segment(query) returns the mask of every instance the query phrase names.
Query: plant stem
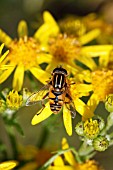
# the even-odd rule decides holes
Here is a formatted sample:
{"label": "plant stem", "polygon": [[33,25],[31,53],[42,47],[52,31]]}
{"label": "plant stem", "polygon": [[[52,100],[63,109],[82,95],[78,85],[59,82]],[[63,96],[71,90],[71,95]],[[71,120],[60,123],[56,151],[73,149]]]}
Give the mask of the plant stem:
{"label": "plant stem", "polygon": [[13,131],[12,127],[8,126],[6,128],[10,141],[12,147],[13,155],[13,159],[16,159],[18,154],[17,145],[16,140],[14,135],[14,131]]}

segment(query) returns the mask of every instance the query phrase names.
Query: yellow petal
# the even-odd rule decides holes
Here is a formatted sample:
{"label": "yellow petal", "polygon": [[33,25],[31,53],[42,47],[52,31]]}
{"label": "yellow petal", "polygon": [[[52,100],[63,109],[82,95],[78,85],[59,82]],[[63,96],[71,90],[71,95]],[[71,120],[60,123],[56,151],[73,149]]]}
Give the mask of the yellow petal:
{"label": "yellow petal", "polygon": [[45,71],[38,67],[32,67],[31,69],[30,67],[30,72],[41,82],[44,84],[46,84],[46,82],[50,77],[51,75]]}
{"label": "yellow petal", "polygon": [[3,72],[0,76],[0,84],[4,82],[10,75],[13,71],[15,67],[13,66],[8,69],[4,71]]}
{"label": "yellow petal", "polygon": [[0,70],[6,70],[11,68],[15,66],[9,65],[0,65]]}
{"label": "yellow petal", "polygon": [[[44,11],[43,16],[44,22],[50,24],[50,23],[55,25],[56,24],[57,26],[57,23],[49,11]],[[58,26],[58,28],[59,28],[59,27]]]}
{"label": "yellow petal", "polygon": [[[50,110],[50,105],[49,102],[46,103],[45,108],[42,110],[42,112],[40,113],[40,109],[38,112],[33,118],[31,123],[33,125],[37,124],[48,118],[53,112]],[[39,113],[40,113],[40,114]],[[39,114],[39,115],[38,115]]]}
{"label": "yellow petal", "polygon": [[13,161],[6,161],[2,163],[0,163],[0,170],[10,170],[17,166],[18,164],[18,162],[16,161],[11,160]]}
{"label": "yellow petal", "polygon": [[101,55],[99,58],[99,66],[102,67],[107,67],[108,66],[109,58],[110,57],[109,54],[104,54],[106,55]]}
{"label": "yellow petal", "polygon": [[90,108],[92,112],[94,112],[99,102],[98,97],[97,95],[93,93],[88,101],[88,103],[87,103]]}
{"label": "yellow petal", "polygon": [[65,170],[76,170],[75,167],[70,166],[66,165],[64,166],[51,166],[46,170],[62,170],[60,169]]}
{"label": "yellow petal", "polygon": [[[64,156],[67,162],[72,166],[76,166],[76,161],[71,151],[68,151],[64,153]],[[66,139],[67,138],[63,138],[62,143],[62,149],[64,149],[64,150],[69,148],[69,146]]]}
{"label": "yellow petal", "polygon": [[23,20],[19,22],[17,32],[18,30],[18,35],[19,37],[23,37],[28,35],[28,30],[26,21]]}
{"label": "yellow petal", "polygon": [[7,46],[9,46],[12,40],[4,31],[0,29],[0,41],[6,45]]}
{"label": "yellow petal", "polygon": [[4,60],[9,52],[9,50],[5,52],[0,58],[0,63]]}
{"label": "yellow petal", "polygon": [[23,83],[24,75],[24,66],[22,65],[18,65],[15,71],[13,81],[13,86],[14,90],[20,91],[22,87]]}
{"label": "yellow petal", "polygon": [[38,64],[45,63],[43,62],[50,63],[52,60],[53,56],[49,55],[51,54],[46,54],[42,53],[38,55],[37,56],[37,60]]}
{"label": "yellow petal", "polygon": [[59,30],[59,28],[56,21],[54,19],[51,14],[47,11],[45,11],[43,15],[44,19],[44,24],[42,24],[42,26],[38,29],[34,35],[34,37],[40,41],[42,43],[47,43],[49,36],[52,35],[54,36],[58,34]]}
{"label": "yellow petal", "polygon": [[113,49],[113,45],[95,45],[93,46],[88,46],[82,47],[81,52],[82,55],[86,55],[90,57],[95,57],[103,55],[109,55],[110,53]]}
{"label": "yellow petal", "polygon": [[63,110],[63,118],[64,124],[66,131],[70,137],[72,134],[72,120],[70,111],[68,110],[65,104],[64,103]]}
{"label": "yellow petal", "polygon": [[46,66],[46,71],[51,73],[52,72],[54,68],[58,66],[58,63],[56,63],[52,60],[50,64],[48,64],[47,68]]}
{"label": "yellow petal", "polygon": [[81,56],[77,59],[86,66],[90,68],[91,70],[95,70],[97,67],[97,66],[93,59],[88,57],[89,56]]}
{"label": "yellow petal", "polygon": [[4,43],[0,45],[0,54],[1,54],[4,47]]}
{"label": "yellow petal", "polygon": [[101,32],[100,29],[93,29],[93,30],[84,35],[79,38],[80,41],[82,45],[83,45],[88,43],[99,36]]}
{"label": "yellow petal", "polygon": [[78,113],[82,115],[84,118],[85,119],[86,119],[90,118],[94,116],[94,114],[90,109],[90,107],[83,102],[83,101],[78,98],[75,99],[77,100],[74,100],[75,107]]}
{"label": "yellow petal", "polygon": [[54,166],[63,166],[64,165],[63,158],[62,160],[61,156],[58,156],[54,161]]}
{"label": "yellow petal", "polygon": [[[81,84],[75,84],[76,90],[78,92],[80,92],[85,93],[86,91],[86,93],[92,91],[93,87],[92,88],[92,84],[85,84],[79,83]],[[73,84],[73,86],[74,86],[74,85]]]}

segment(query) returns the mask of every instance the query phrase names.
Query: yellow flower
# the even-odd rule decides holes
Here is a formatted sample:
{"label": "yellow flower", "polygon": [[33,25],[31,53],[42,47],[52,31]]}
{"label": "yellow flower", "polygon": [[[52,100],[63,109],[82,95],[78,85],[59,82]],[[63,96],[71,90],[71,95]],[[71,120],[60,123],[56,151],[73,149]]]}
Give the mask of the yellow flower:
{"label": "yellow flower", "polygon": [[[93,112],[100,101],[105,101],[106,97],[107,96],[112,93],[113,93],[113,72],[112,65],[113,61],[112,54],[113,46],[111,45],[94,45],[96,46],[91,46],[87,47],[87,46],[82,48],[81,53],[83,55],[85,55],[83,61],[86,66],[90,68],[91,71],[90,72],[87,76],[89,79],[89,81],[87,82],[91,83],[93,92],[89,100],[88,99],[88,104]],[[93,57],[98,57],[98,65],[93,59]]]}
{"label": "yellow flower", "polygon": [[22,106],[22,104],[23,100],[21,95],[19,95],[17,91],[11,90],[13,91],[8,92],[10,93],[6,96],[6,103],[7,107],[9,107],[11,109],[17,109]]}
{"label": "yellow flower", "polygon": [[113,33],[113,27],[111,23],[106,22],[104,16],[99,16],[95,13],[90,13],[92,14],[89,14],[81,19],[82,25],[83,23],[86,28],[86,30],[91,30],[97,28],[99,28],[101,30],[101,34],[97,37],[97,41],[101,44],[110,44],[108,43],[112,44],[113,42],[113,37],[112,39]]}
{"label": "yellow flower", "polygon": [[98,69],[96,70],[91,72],[91,77],[92,89],[93,93],[88,101],[88,104],[92,110],[93,111],[94,111],[100,100],[101,101],[105,101],[106,97],[107,96],[112,93],[113,93],[113,70],[103,69]]}
{"label": "yellow flower", "polygon": [[47,63],[49,64],[46,70],[52,71],[54,67],[58,66],[59,64],[66,68],[67,69],[69,69],[69,65],[70,66],[72,70],[73,68],[81,70],[76,64],[75,66],[74,60],[82,61],[84,57],[81,54],[81,50],[83,45],[86,44],[92,40],[100,34],[100,30],[99,29],[95,29],[83,35],[78,38],[77,38],[73,36],[68,36],[65,34],[59,34],[57,37],[49,39],[48,51],[49,55],[45,54],[46,57],[48,57],[48,59]]}
{"label": "yellow flower", "polygon": [[9,160],[11,161],[7,161],[0,163],[0,170],[11,170],[18,165],[18,162],[14,160]]}
{"label": "yellow flower", "polygon": [[49,41],[49,50],[48,50],[50,54],[53,57],[49,58],[51,59],[50,63],[47,68],[47,71],[50,66],[51,68],[52,69],[58,65],[62,65],[62,63],[65,68],[67,64],[68,65],[75,67],[74,60],[74,59],[78,58],[78,56],[80,52],[80,42],[76,39],[78,38],[72,37],[70,37],[65,34],[63,35],[64,34],[59,34],[57,37],[53,38],[52,37]]}
{"label": "yellow flower", "polygon": [[[102,169],[97,163],[95,160],[89,160],[83,163],[79,163],[77,162],[75,157],[74,156],[71,151],[68,151],[64,153],[63,157],[59,156],[54,160],[53,165],[49,166],[48,169],[49,170],[59,170],[57,169],[61,170],[59,169],[66,170],[102,170]],[[66,139],[64,138],[62,141],[62,149],[64,149],[64,150],[69,148],[69,146]]]}
{"label": "yellow flower", "polygon": [[63,33],[65,33],[65,32],[69,35],[74,35],[78,37],[84,35],[86,32],[86,27],[80,18],[81,17],[73,16],[75,15],[70,15],[68,16],[67,16],[63,19],[60,20],[59,23],[60,28]]}
{"label": "yellow flower", "polygon": [[25,21],[21,21],[18,26],[18,34],[19,38],[18,40],[16,39],[12,40],[8,35],[1,30],[0,31],[0,41],[4,42],[5,44],[9,49],[9,53],[6,58],[2,57],[1,61],[2,60],[4,59],[3,64],[7,64],[7,66],[8,66],[12,65],[13,66],[6,70],[1,72],[0,77],[0,83],[4,82],[14,70],[15,69],[13,81],[13,88],[18,91],[21,90],[23,84],[24,78],[24,73],[27,69],[28,70],[38,79],[43,83],[45,83],[45,80],[50,76],[48,73],[41,69],[42,68],[38,65],[41,64],[43,61],[42,56],[40,51],[41,51],[44,45],[45,44],[46,44],[49,37],[49,36],[53,35],[53,36],[57,35],[59,31],[59,26],[58,28],[57,24],[49,12],[45,11],[43,15],[44,15],[44,24],[38,29],[34,35],[34,37],[28,37],[27,34],[28,34],[27,25]]}

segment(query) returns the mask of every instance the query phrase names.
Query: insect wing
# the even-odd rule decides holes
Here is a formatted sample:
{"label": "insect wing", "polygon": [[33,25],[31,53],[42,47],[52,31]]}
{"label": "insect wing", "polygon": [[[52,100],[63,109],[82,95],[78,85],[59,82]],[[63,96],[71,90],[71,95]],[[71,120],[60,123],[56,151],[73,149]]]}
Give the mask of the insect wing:
{"label": "insect wing", "polygon": [[40,101],[44,100],[47,96],[49,88],[49,85],[46,85],[44,86],[38,91],[34,93],[27,99],[26,106],[28,106],[36,104]]}
{"label": "insect wing", "polygon": [[76,114],[76,111],[75,106],[72,100],[70,103],[66,103],[66,106],[69,111],[70,111],[72,118],[75,118]]}

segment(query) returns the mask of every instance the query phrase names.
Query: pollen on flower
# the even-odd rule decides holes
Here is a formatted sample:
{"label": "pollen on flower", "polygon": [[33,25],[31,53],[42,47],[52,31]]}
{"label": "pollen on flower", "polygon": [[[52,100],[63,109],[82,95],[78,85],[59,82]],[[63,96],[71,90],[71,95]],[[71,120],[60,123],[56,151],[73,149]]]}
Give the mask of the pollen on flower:
{"label": "pollen on flower", "polygon": [[100,132],[98,120],[94,120],[90,119],[88,121],[87,119],[84,123],[84,132],[85,136],[89,138],[90,139],[94,139],[96,136],[97,138],[97,136],[99,133]]}
{"label": "pollen on flower", "polygon": [[5,61],[7,64],[9,61],[10,65],[12,63],[15,65],[23,64],[21,65],[23,65],[25,69],[27,69],[31,67],[36,65],[37,61],[37,55],[39,51],[39,45],[36,41],[36,40],[32,38],[28,38],[26,35],[24,38],[20,38],[19,40],[15,40],[11,42],[9,46],[10,52]]}
{"label": "pollen on flower", "polygon": [[22,105],[22,101],[23,101],[21,94],[20,96],[17,91],[11,90],[13,91],[10,91],[6,98],[6,103],[9,108],[13,109],[17,109]]}
{"label": "pollen on flower", "polygon": [[72,37],[68,37],[65,33],[64,35],[60,34],[56,39],[52,38],[50,39],[49,43],[49,47],[50,53],[54,56],[56,60],[63,62],[68,62],[70,60],[77,58],[78,55],[80,51],[80,45],[79,41],[76,38]]}
{"label": "pollen on flower", "polygon": [[104,101],[108,95],[113,93],[113,70],[97,70],[93,72],[92,73],[92,80],[93,90],[95,94],[97,94],[98,97],[100,101]]}

